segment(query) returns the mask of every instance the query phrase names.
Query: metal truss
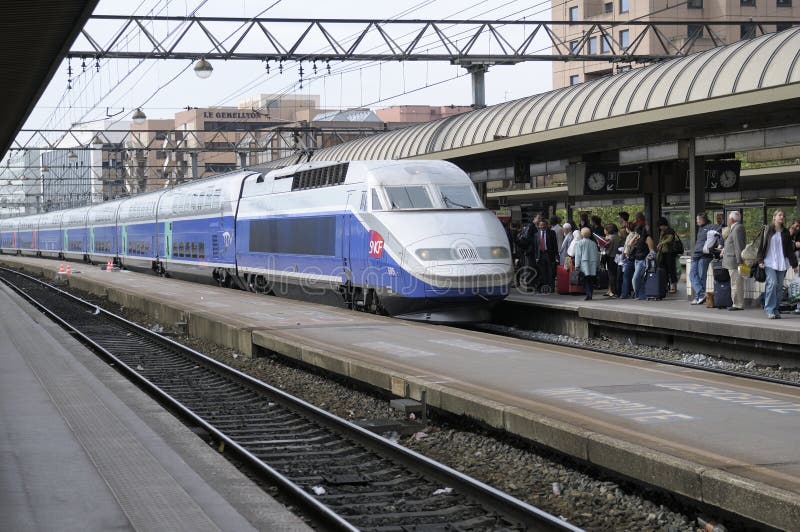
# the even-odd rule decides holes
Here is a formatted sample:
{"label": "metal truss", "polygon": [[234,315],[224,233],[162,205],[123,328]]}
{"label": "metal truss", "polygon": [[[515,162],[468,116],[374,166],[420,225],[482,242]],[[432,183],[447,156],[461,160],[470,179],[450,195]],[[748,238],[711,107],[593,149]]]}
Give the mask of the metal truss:
{"label": "metal truss", "polygon": [[[769,32],[764,23],[750,19],[738,21],[676,20],[641,21],[429,20],[311,19],[194,17],[156,17],[93,15],[89,20],[67,56],[72,58],[197,59],[328,62],[333,61],[445,61],[462,66],[512,64],[527,61],[580,61],[649,62],[685,55],[698,50],[699,27],[715,47],[725,43],[715,30],[721,27],[746,25],[753,30],[751,37]],[[623,46],[614,35],[614,28],[639,27],[639,35],[627,46]],[[145,38],[144,46],[138,50],[132,50],[122,37],[131,29],[138,29]],[[664,32],[668,28],[690,26],[698,29],[677,42]],[[589,39],[597,36],[606,41],[608,53],[587,53]],[[560,38],[553,29],[558,26],[569,26],[580,38],[578,43]],[[654,36],[662,50],[639,53],[640,47],[648,36]],[[534,49],[534,39],[541,34],[549,42],[547,54]],[[798,23],[790,20],[770,20],[767,26]],[[239,28],[232,35],[230,44],[225,44],[231,27]],[[100,35],[110,34],[103,45]],[[709,48],[706,40],[703,49]]]}
{"label": "metal truss", "polygon": [[99,129],[95,130],[79,129],[22,129],[10,148],[11,151],[70,151],[81,150],[114,151],[121,150],[167,151],[179,153],[222,152],[251,153],[278,151],[284,154],[287,149],[312,150],[378,133],[384,130],[360,127],[342,128],[301,127],[279,126],[262,130],[250,131],[158,130]]}

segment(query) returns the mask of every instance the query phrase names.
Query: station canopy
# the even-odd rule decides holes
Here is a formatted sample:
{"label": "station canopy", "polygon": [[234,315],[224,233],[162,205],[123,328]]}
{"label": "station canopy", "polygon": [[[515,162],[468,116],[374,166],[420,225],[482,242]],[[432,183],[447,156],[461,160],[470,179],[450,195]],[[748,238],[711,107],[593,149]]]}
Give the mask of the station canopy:
{"label": "station canopy", "polygon": [[[743,115],[737,111],[747,105],[778,100],[784,96],[764,93],[768,89],[783,89],[796,107],[800,102],[798,87],[787,87],[800,82],[800,26],[787,30],[635,69],[584,83],[385,133],[375,135],[316,151],[309,160],[340,160],[395,159],[431,156],[448,159],[490,152],[554,138],[559,130],[571,130],[570,136],[579,133],[573,126],[580,126],[585,135],[593,130],[593,125],[610,119],[623,124],[652,124],[657,120],[669,120],[686,113],[687,103],[697,112],[727,111],[727,119],[741,122]],[[702,132],[705,124],[688,116],[681,129]],[[789,120],[790,109],[775,101],[778,120]],[[295,158],[285,158],[267,164],[273,167],[292,164]],[[632,135],[628,140],[633,144],[642,138]],[[724,100],[732,96],[744,97],[735,101]],[[719,129],[732,125],[714,124]]]}
{"label": "station canopy", "polygon": [[[3,0],[0,4],[0,71],[3,75],[3,80],[0,84],[0,100],[4,107],[3,119],[0,123],[0,156],[4,155],[36,104],[43,91],[58,69],[69,48],[93,11],[99,0],[37,0],[33,1]],[[67,71],[63,75],[65,89],[67,84]],[[73,64],[74,72],[80,69],[80,64]]]}

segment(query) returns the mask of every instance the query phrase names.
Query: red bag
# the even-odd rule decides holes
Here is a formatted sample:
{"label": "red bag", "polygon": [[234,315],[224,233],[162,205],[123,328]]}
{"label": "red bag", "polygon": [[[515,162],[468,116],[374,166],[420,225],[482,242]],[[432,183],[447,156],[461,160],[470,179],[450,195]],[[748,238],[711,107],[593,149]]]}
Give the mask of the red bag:
{"label": "red bag", "polygon": [[571,294],[584,294],[583,286],[570,285],[570,272],[562,265],[557,265],[557,293],[562,295]]}

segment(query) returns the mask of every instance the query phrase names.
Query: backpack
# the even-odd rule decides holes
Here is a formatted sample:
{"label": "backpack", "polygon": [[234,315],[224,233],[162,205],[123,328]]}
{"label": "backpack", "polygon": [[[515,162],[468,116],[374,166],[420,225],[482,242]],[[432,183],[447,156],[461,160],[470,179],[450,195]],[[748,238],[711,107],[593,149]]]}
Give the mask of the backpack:
{"label": "backpack", "polygon": [[682,255],[684,252],[684,246],[680,238],[675,234],[673,240],[671,244],[671,250],[673,254]]}

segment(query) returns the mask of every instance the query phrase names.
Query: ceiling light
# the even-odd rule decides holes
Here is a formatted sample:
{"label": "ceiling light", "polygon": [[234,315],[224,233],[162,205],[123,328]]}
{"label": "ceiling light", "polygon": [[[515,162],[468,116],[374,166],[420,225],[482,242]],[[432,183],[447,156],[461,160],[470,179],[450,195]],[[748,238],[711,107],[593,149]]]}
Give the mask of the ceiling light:
{"label": "ceiling light", "polygon": [[210,63],[203,58],[201,58],[196,62],[194,66],[194,70],[197,76],[202,79],[205,79],[209,77],[213,71],[213,68]]}
{"label": "ceiling light", "polygon": [[134,112],[132,116],[132,118],[133,122],[140,125],[143,124],[147,117],[146,116],[141,109],[142,108],[137,108]]}

